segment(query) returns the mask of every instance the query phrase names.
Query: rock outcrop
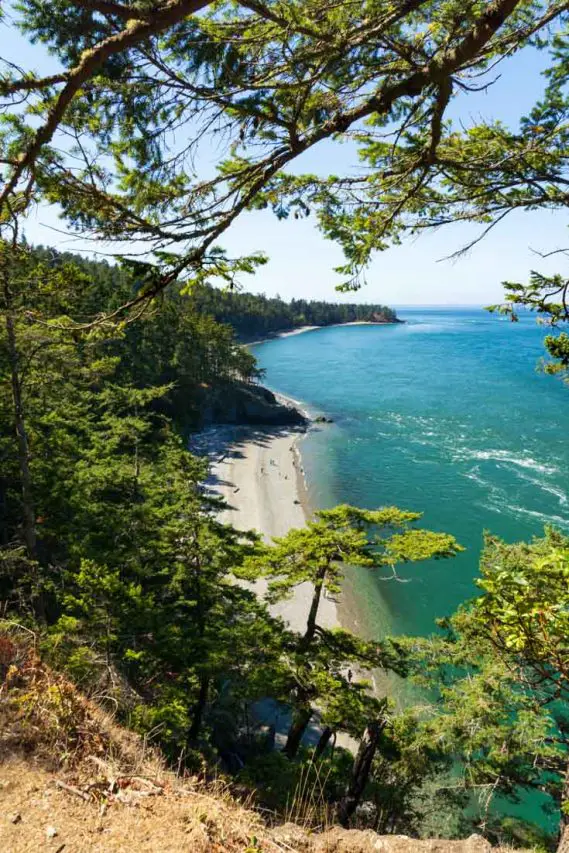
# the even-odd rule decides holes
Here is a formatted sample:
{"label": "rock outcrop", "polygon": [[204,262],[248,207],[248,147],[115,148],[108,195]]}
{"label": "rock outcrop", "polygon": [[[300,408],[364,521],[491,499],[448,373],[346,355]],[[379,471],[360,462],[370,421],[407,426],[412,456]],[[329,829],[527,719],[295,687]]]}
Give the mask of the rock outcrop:
{"label": "rock outcrop", "polygon": [[387,315],[384,313],[374,312],[371,317],[369,322],[376,324],[401,324],[406,322],[400,319],[394,315]]}
{"label": "rock outcrop", "polygon": [[233,381],[215,389],[203,389],[203,401],[200,407],[202,414],[202,425],[221,424],[287,426],[305,426],[308,422],[305,416],[293,406],[281,401],[270,391],[262,386]]}
{"label": "rock outcrop", "polygon": [[288,823],[271,830],[270,838],[278,845],[287,850],[291,850],[297,853],[489,853],[494,849],[488,841],[478,834],[463,840],[429,839],[415,839],[401,835],[381,836],[370,830],[346,830],[339,827],[334,827],[320,834],[308,833],[296,824]]}

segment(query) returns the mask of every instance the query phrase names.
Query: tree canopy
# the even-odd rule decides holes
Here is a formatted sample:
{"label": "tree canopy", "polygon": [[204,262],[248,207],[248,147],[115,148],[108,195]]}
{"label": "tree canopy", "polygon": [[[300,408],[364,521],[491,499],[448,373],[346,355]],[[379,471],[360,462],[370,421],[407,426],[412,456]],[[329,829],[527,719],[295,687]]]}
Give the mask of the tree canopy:
{"label": "tree canopy", "polygon": [[[2,138],[4,181],[0,201],[5,216],[16,215],[35,197],[58,203],[71,227],[108,241],[135,241],[153,256],[137,301],[153,295],[181,274],[193,280],[211,276],[229,280],[263,262],[262,255],[233,259],[224,255],[217,242],[243,211],[270,206],[278,216],[305,216],[315,209],[321,229],[343,246],[347,262],[339,269],[346,285],[355,285],[373,250],[383,248],[409,221],[440,222],[443,208],[447,219],[490,215],[498,197],[510,206],[521,180],[527,184],[515,204],[547,204],[534,173],[562,144],[562,135],[550,132],[564,103],[552,95],[522,127],[522,137],[482,126],[458,135],[444,117],[451,98],[488,83],[497,64],[527,45],[550,47],[559,58],[551,83],[557,93],[562,85],[562,27],[568,4],[533,0],[493,0],[487,3],[432,0],[371,1],[354,8],[351,4],[256,2],[209,4],[205,2],[34,2],[17,5],[22,30],[30,39],[44,43],[56,57],[62,71],[44,78],[29,70],[7,66],[2,86],[6,105]],[[302,174],[289,168],[302,154],[327,139],[352,139],[363,158],[364,170],[348,176]],[[508,149],[507,166],[487,167],[500,147]],[[525,137],[529,126],[539,128],[528,162]],[[491,182],[486,206],[477,189],[480,183]]]}
{"label": "tree canopy", "polygon": [[[569,656],[567,624],[569,609],[568,538],[553,530],[546,530],[545,537],[526,543],[509,544],[487,535],[480,565],[481,578],[476,582],[483,593],[441,624],[445,634],[428,640],[403,640],[415,656],[415,668],[421,681],[437,692],[438,700],[425,723],[431,740],[457,760],[464,789],[477,795],[483,825],[491,832],[497,830],[495,799],[502,797],[514,803],[529,803],[537,793],[546,815],[559,814],[561,844],[566,844],[569,807],[567,784],[568,728],[567,703]],[[523,814],[518,822],[511,820],[509,830],[514,838],[524,838]]]}

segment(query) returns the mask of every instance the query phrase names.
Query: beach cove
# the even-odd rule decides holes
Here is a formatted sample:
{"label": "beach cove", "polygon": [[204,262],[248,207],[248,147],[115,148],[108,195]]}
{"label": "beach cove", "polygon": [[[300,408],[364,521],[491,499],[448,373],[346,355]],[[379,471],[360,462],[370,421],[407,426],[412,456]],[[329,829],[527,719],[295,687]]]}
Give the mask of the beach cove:
{"label": "beach cove", "polygon": [[[209,457],[211,461],[209,485],[213,492],[223,498],[228,507],[220,514],[220,519],[240,530],[256,530],[267,543],[273,538],[285,535],[290,529],[304,526],[312,511],[309,504],[300,447],[306,431],[297,428],[244,426],[232,428],[214,428],[209,431],[210,439]],[[302,632],[305,627],[312,594],[311,584],[306,583],[298,586],[290,599],[272,606],[271,611],[285,620],[295,631]],[[323,595],[320,606],[319,623],[327,628],[339,627],[340,621],[336,601]],[[266,581],[260,580],[254,585],[257,592],[262,598],[266,590]]]}
{"label": "beach cove", "polygon": [[[307,433],[305,428],[273,427],[222,427],[207,428],[198,438],[197,450],[207,455],[210,461],[209,489],[224,500],[226,506],[219,519],[241,531],[256,530],[265,542],[286,534],[290,529],[304,527],[313,510],[309,503],[300,446]],[[312,584],[306,582],[297,586],[289,599],[270,605],[270,613],[283,619],[295,632],[304,633],[313,592]],[[268,698],[255,705],[252,711],[259,721],[275,727],[277,745],[284,746],[291,719],[289,708]],[[318,624],[327,629],[345,627],[340,601],[331,598],[324,593],[320,602]],[[302,741],[306,744],[316,745],[322,730],[317,710]],[[358,743],[345,732],[339,732],[336,741],[339,745],[355,753]],[[263,599],[267,589],[267,580],[259,579],[252,586],[258,596]],[[290,405],[297,402],[281,396],[281,402]]]}
{"label": "beach cove", "polygon": [[[263,427],[213,428],[210,432],[210,477],[208,483],[213,493],[223,498],[228,507],[220,514],[220,520],[240,530],[256,530],[265,542],[284,535],[291,529],[303,527],[316,509],[310,502],[302,455],[303,443],[312,431],[320,428],[313,424],[307,428]],[[340,596],[332,598],[324,592],[320,602],[318,624],[327,629],[341,628],[372,638],[353,587],[357,580],[352,570],[348,568]],[[273,615],[283,618],[291,628],[299,633],[304,633],[313,590],[311,583],[303,583],[296,587],[290,599],[269,606]],[[385,695],[399,679],[384,672],[376,671],[372,673],[361,673],[362,677],[370,678],[378,695]],[[337,742],[346,748],[355,749],[355,741],[344,733],[339,733]],[[264,598],[268,582],[262,579],[255,582],[254,588],[259,597]],[[317,718],[308,735],[308,740],[315,739],[319,730]],[[282,401],[292,405],[297,401],[280,397]]]}

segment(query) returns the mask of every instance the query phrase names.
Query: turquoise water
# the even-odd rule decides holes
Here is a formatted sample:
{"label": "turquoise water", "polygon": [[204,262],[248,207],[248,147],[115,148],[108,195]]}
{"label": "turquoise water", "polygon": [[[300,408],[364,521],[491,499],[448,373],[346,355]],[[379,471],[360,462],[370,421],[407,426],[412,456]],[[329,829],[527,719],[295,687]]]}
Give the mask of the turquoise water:
{"label": "turquoise water", "polygon": [[311,431],[301,446],[312,505],[322,507],[345,501],[367,507],[390,504],[424,512],[424,525],[452,533],[468,550],[456,559],[403,568],[400,573],[404,583],[383,580],[362,572],[350,578],[366,634],[377,637],[387,633],[430,633],[436,617],[450,614],[460,602],[472,595],[484,528],[512,541],[540,534],[546,522],[569,530],[569,448],[566,441],[569,406],[569,390],[558,380],[536,372],[536,363],[543,354],[542,341],[546,331],[529,316],[516,325],[478,310],[424,310],[400,310],[406,325],[333,327],[260,344],[253,349],[266,374],[266,385],[304,403],[311,413],[326,413],[335,424]]}

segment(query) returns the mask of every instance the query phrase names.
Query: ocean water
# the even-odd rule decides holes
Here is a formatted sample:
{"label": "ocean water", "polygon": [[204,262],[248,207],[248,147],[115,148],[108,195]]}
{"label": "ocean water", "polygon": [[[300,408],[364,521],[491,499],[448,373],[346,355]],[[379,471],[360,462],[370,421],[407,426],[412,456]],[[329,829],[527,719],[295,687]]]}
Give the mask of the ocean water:
{"label": "ocean water", "polygon": [[335,422],[310,431],[301,446],[311,502],[316,508],[346,502],[368,507],[392,504],[424,513],[424,526],[452,533],[467,550],[456,559],[425,563],[400,569],[400,581],[386,580],[363,569],[349,573],[349,593],[356,603],[361,631],[372,638],[394,633],[429,634],[434,628],[434,619],[452,613],[460,602],[473,595],[484,529],[512,541],[539,535],[547,523],[569,531],[569,387],[536,371],[546,330],[527,315],[518,325],[476,309],[406,309],[398,312],[405,325],[332,327],[259,344],[252,349],[266,372],[266,385],[303,403],[312,414],[324,413]]}

